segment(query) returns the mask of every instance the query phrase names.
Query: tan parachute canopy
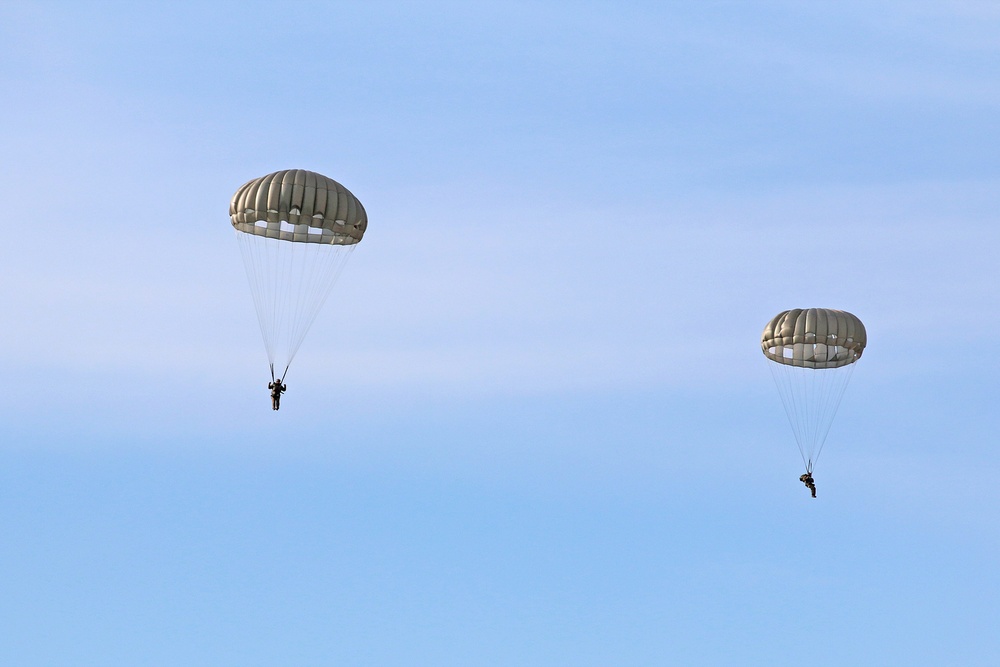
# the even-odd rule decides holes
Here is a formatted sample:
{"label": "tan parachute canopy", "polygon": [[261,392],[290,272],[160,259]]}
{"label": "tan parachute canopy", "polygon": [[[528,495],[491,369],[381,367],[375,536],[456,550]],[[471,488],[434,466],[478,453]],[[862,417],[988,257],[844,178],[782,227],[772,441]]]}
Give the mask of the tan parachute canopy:
{"label": "tan parachute canopy", "polygon": [[859,319],[849,312],[831,309],[812,308],[788,310],[778,314],[765,326],[761,339],[762,351],[769,360],[785,365],[815,369],[838,368],[852,363],[860,359],[867,342],[865,327]]}
{"label": "tan parachute canopy", "polygon": [[360,201],[341,184],[323,175],[305,170],[283,170],[249,181],[238,189],[231,199],[230,212],[232,224],[236,230],[259,236],[287,241],[339,245],[351,245],[361,241],[367,226],[367,215]]}

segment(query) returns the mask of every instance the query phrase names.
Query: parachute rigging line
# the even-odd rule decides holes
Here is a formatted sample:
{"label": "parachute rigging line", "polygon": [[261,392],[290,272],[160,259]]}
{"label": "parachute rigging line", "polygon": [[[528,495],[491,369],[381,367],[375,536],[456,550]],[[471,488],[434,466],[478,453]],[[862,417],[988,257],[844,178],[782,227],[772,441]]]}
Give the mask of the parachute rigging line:
{"label": "parachute rigging line", "polygon": [[836,369],[812,369],[796,367],[765,361],[775,383],[804,464],[808,473],[812,471],[823,449],[835,416],[854,371],[855,363]]}
{"label": "parachute rigging line", "polygon": [[355,245],[299,243],[263,237],[236,231],[242,253],[261,332],[271,367],[280,361],[289,367],[354,249]]}

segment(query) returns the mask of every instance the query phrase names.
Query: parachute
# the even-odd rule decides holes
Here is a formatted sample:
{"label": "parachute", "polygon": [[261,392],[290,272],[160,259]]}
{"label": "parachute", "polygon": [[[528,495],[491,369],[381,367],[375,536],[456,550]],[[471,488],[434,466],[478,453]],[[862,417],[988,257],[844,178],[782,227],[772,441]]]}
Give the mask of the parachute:
{"label": "parachute", "polygon": [[272,381],[283,379],[308,331],[327,298],[355,246],[362,238],[367,226],[367,215],[359,200],[339,183],[318,173],[304,170],[283,170],[251,180],[239,188],[230,201],[230,217],[240,248],[270,367]]}
{"label": "parachute", "polygon": [[810,475],[827,437],[829,430],[854,369],[866,346],[867,336],[863,323],[853,314],[838,310],[811,308],[782,311],[765,326],[761,339],[761,347],[777,387],[807,471]]}

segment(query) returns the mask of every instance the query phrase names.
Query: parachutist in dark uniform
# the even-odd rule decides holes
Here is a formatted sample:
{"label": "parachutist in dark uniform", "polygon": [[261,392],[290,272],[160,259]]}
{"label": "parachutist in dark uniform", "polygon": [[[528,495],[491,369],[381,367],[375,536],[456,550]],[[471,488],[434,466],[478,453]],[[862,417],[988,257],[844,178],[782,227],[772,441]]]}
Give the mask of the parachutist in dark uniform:
{"label": "parachutist in dark uniform", "polygon": [[279,379],[268,384],[268,388],[271,390],[272,408],[274,410],[279,410],[281,393],[285,393],[287,386]]}
{"label": "parachutist in dark uniform", "polygon": [[799,478],[811,492],[812,497],[816,499],[816,489],[815,482],[812,476],[811,472],[807,472],[803,474]]}

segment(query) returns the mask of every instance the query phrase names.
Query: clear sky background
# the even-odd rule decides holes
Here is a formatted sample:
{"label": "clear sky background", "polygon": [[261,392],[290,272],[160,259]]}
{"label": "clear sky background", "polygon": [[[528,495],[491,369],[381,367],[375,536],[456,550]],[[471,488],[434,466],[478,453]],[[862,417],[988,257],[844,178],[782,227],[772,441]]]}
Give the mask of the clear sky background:
{"label": "clear sky background", "polygon": [[[15,665],[995,665],[1000,648],[1000,553],[997,359],[1000,171],[1000,10],[993,2],[465,2],[169,3],[5,2],[0,5],[0,187],[6,232],[0,245],[0,334],[8,386],[0,415],[0,663]],[[369,210],[370,228],[295,361],[281,412],[269,409],[266,359],[227,210],[230,196],[246,180],[286,167],[312,169],[346,184]],[[757,342],[764,324],[781,309],[813,306],[849,309],[866,323],[870,339],[816,470],[818,500],[797,481],[802,463]]]}

